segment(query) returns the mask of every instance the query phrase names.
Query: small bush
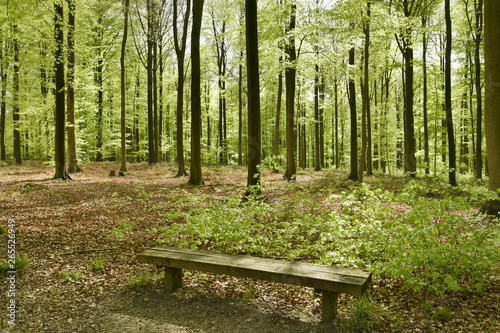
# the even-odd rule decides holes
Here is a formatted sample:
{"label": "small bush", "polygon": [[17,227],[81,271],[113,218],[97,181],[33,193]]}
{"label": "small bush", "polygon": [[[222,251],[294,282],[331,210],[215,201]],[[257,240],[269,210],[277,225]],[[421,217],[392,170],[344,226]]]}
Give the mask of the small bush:
{"label": "small bush", "polygon": [[29,265],[30,260],[28,256],[29,255],[22,255],[20,256],[16,256],[14,262],[14,267],[11,267],[11,263],[7,260],[0,262],[0,273],[4,273],[10,271],[19,271],[25,268]]}

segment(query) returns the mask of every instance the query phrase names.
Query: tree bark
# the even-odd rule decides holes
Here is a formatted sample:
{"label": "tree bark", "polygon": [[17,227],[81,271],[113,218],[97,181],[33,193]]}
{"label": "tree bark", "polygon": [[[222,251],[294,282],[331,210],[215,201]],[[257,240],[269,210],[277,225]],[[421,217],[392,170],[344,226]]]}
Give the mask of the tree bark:
{"label": "tree bark", "polygon": [[55,172],[54,179],[69,179],[66,169],[65,152],[65,90],[64,59],[63,50],[64,46],[63,25],[63,6],[59,0],[55,0],[54,5],[55,12],[54,19],[54,26],[56,47],[55,56],[55,95]]}
{"label": "tree bark", "polygon": [[451,59],[452,37],[452,26],[451,15],[450,0],[445,0],[445,10],[446,32],[445,70],[445,96],[446,118],[448,145],[448,152],[449,156],[448,161],[449,165],[449,181],[450,185],[457,186],[456,175],[456,152],[452,113],[451,78]]}
{"label": "tree bark", "polygon": [[3,40],[0,40],[0,78],[1,82],[0,103],[0,160],[5,162],[6,158],[5,131],[6,111],[6,104],[7,82],[7,72],[4,58],[6,55],[6,47]]}
{"label": "tree bark", "polygon": [[247,79],[248,93],[247,95],[248,99],[247,105],[248,109],[248,163],[247,186],[246,197],[251,194],[260,194],[260,172],[258,167],[261,162],[261,129],[260,106],[259,60],[258,43],[257,6],[257,0],[245,0],[246,46]]}
{"label": "tree bark", "polygon": [[66,127],[68,144],[68,173],[83,172],[78,163],[76,145],[75,122],[75,108],[74,85],[75,50],[75,0],[68,0],[69,13],[68,16],[68,33],[67,40],[68,48],[67,71],[68,69],[67,78],[67,120],[68,126]]}
{"label": "tree bark", "polygon": [[14,158],[17,164],[22,164],[21,149],[21,137],[19,127],[20,118],[19,95],[19,70],[20,72],[19,63],[19,42],[18,37],[19,31],[17,25],[13,25],[13,50],[14,54],[13,75],[13,105],[12,109],[13,119],[13,136],[14,154]]}
{"label": "tree bark", "polygon": [[126,128],[126,71],[125,62],[126,48],[128,33],[129,0],[124,0],[123,6],[124,16],[124,27],[121,47],[120,64],[120,79],[121,101],[120,105],[121,111],[120,125],[121,133],[121,160],[120,175],[123,175],[127,170],[127,160],[126,137],[127,133]]}
{"label": "tree bark", "polygon": [[[315,125],[314,129],[315,137],[315,151],[314,149],[315,155],[315,164],[314,171],[321,171],[320,138],[320,126],[319,103],[319,84],[320,86],[319,77],[319,65],[315,63],[315,74],[314,97],[314,115]],[[319,55],[317,52],[316,54],[317,58]]]}
{"label": "tree bark", "polygon": [[184,149],[183,113],[184,99],[184,65],[188,26],[189,22],[189,17],[191,4],[191,0],[186,0],[186,8],[183,20],[182,32],[182,36],[179,37],[177,24],[178,16],[178,0],[173,0],[173,22],[174,46],[177,57],[178,84],[177,89],[176,129],[176,139],[177,155],[178,171],[176,177],[186,176],[187,174],[185,166]]}
{"label": "tree bark", "polygon": [[[358,160],[357,156],[358,150],[357,116],[356,107],[356,99],[355,82],[352,74],[350,74],[348,85],[350,116],[350,174],[348,179],[355,181],[359,180],[358,179]],[[349,51],[349,64],[351,67],[354,66],[355,57],[355,49],[353,45]]]}
{"label": "tree bark", "polygon": [[285,51],[288,57],[288,64],[285,71],[286,99],[286,140],[287,166],[284,178],[290,181],[294,181],[296,178],[296,166],[294,140],[294,128],[295,124],[294,119],[295,108],[296,68],[296,59],[297,61],[294,33],[295,35],[296,19],[296,4],[294,1],[291,5],[291,10],[289,24],[287,28],[287,34],[289,34],[289,40],[285,48]]}
{"label": "tree bark", "polygon": [[500,189],[500,61],[500,48],[498,42],[500,39],[500,20],[497,18],[500,17],[500,1],[486,0],[484,4],[484,28],[485,26],[484,39],[485,69],[485,125],[488,165],[489,180],[488,185],[490,191],[496,191],[497,195],[497,199],[490,199],[483,207],[486,212],[493,215],[499,214],[500,210],[500,201],[498,198],[498,189]]}
{"label": "tree bark", "polygon": [[191,157],[190,176],[189,183],[192,185],[202,185],[203,183],[201,164],[201,83],[200,48],[200,39],[204,0],[193,0],[193,20],[191,40],[191,64],[192,69],[191,86]]}

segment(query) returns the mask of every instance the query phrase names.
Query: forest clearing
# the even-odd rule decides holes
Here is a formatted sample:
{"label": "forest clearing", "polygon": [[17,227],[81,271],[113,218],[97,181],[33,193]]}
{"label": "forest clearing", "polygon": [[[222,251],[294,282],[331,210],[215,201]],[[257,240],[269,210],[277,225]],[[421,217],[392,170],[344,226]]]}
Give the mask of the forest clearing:
{"label": "forest clearing", "polygon": [[[487,196],[486,183],[463,177],[460,187],[451,187],[444,179],[410,178],[399,175],[378,175],[365,178],[364,185],[348,180],[343,172],[300,170],[297,182],[285,182],[281,174],[262,171],[262,196],[241,202],[246,188],[246,168],[234,166],[204,166],[205,186],[187,186],[185,177],[175,178],[176,164],[162,163],[154,165],[131,163],[126,177],[109,177],[109,169],[117,169],[117,163],[84,163],[84,173],[75,174],[72,181],[53,180],[53,166],[27,161],[23,166],[3,165],[0,169],[0,216],[3,232],[8,228],[7,220],[15,220],[16,249],[19,257],[16,278],[16,327],[9,326],[6,309],[8,298],[3,296],[0,328],[12,332],[357,332],[496,332],[500,330],[499,239],[499,220],[478,214],[478,208]],[[319,299],[312,289],[199,272],[186,272],[183,288],[169,295],[162,291],[162,272],[150,265],[138,264],[135,255],[155,245],[181,247],[372,270],[374,277],[366,297],[340,296],[338,318],[329,324],[320,323]],[[6,296],[8,287],[5,258],[2,253],[1,293]],[[1,246],[6,249],[8,236],[1,236]]]}

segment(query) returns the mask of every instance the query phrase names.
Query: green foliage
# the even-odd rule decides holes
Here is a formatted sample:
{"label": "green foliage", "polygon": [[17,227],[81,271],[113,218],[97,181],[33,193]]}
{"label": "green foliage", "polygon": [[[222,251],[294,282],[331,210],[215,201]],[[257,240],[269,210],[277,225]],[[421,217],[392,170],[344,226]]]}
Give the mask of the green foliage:
{"label": "green foliage", "polygon": [[2,261],[0,261],[0,273],[4,273],[10,271],[19,271],[27,267],[28,266],[30,261],[29,256],[24,254],[20,256],[16,256],[14,260],[14,268],[12,268],[10,264],[11,263],[6,260]]}
{"label": "green foliage", "polygon": [[114,228],[109,231],[108,236],[108,237],[112,237],[120,241],[124,241],[125,234],[132,231],[134,226],[135,226],[135,222],[129,221],[131,222],[125,221],[119,221],[119,226]]}
{"label": "green foliage", "polygon": [[163,229],[163,241],[169,245],[269,257],[281,257],[289,260],[312,259],[321,264],[351,267],[368,268],[376,274],[400,279],[406,288],[423,295],[430,294],[442,295],[448,292],[467,290],[483,290],[489,272],[498,272],[499,242],[499,229],[482,217],[471,214],[471,202],[484,195],[467,187],[456,197],[457,190],[442,184],[426,184],[417,180],[403,184],[392,192],[376,186],[347,184],[340,193],[329,194],[332,188],[314,187],[305,188],[298,184],[289,185],[289,192],[284,199],[273,204],[260,200],[249,201],[243,204],[236,200],[212,200],[204,207],[191,208],[188,212],[176,212],[165,214],[166,222],[181,219],[182,223],[174,223]]}
{"label": "green foliage", "polygon": [[374,329],[382,324],[383,315],[381,309],[367,296],[363,296],[352,300],[349,305],[348,319],[342,322],[343,331],[350,332],[372,332]]}
{"label": "green foliage", "polygon": [[96,255],[98,256],[93,257],[91,261],[90,266],[92,271],[102,271],[106,265],[107,264],[107,260],[105,256],[100,255]]}
{"label": "green foliage", "polygon": [[138,288],[142,288],[152,284],[155,280],[155,276],[148,271],[142,270],[144,271],[141,271],[137,274],[130,277],[128,282],[131,287]]}
{"label": "green foliage", "polygon": [[69,272],[63,271],[58,274],[59,277],[63,282],[78,281],[82,279],[84,275],[83,273],[79,271],[73,272]]}

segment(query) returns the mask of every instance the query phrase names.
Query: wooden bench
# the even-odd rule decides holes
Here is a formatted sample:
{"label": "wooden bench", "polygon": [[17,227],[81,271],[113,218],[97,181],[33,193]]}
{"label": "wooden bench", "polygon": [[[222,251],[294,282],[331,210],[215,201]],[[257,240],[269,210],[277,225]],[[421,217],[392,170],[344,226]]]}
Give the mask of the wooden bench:
{"label": "wooden bench", "polygon": [[360,269],[348,269],[312,264],[269,259],[240,255],[227,254],[207,251],[166,247],[155,247],[137,255],[138,262],[152,264],[165,268],[165,289],[170,292],[182,287],[182,269],[208,272],[269,281],[315,288],[318,292],[322,292],[322,321],[330,321],[337,315],[337,301],[339,292],[361,296],[365,292],[371,280],[371,273]]}

